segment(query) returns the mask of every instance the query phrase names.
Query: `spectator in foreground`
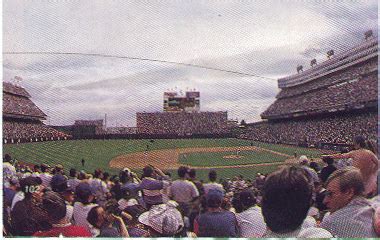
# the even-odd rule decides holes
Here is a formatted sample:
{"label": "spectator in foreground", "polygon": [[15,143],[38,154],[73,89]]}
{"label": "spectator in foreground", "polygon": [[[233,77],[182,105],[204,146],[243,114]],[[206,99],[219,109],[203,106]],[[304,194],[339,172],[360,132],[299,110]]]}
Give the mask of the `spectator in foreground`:
{"label": "spectator in foreground", "polygon": [[94,206],[89,212],[87,217],[87,221],[97,230],[96,237],[129,237],[129,235],[126,226],[122,217],[111,212],[107,210],[100,206]]}
{"label": "spectator in foreground", "polygon": [[83,226],[84,227],[90,232],[91,232],[92,236],[95,236],[96,232],[90,225],[87,219],[88,212],[94,207],[98,205],[93,203],[94,199],[95,200],[91,190],[91,188],[89,184],[85,182],[81,182],[77,187],[75,192],[76,202],[74,203],[73,216],[74,223],[79,226]]}
{"label": "spectator in foreground", "polygon": [[236,216],[240,232],[240,237],[249,238],[261,238],[265,234],[266,230],[266,225],[263,218],[261,208],[256,205],[256,198],[252,190],[245,190],[241,192],[234,195],[234,199],[232,202],[235,209],[237,213]]}
{"label": "spectator in foreground", "polygon": [[138,219],[140,223],[144,224],[148,229],[149,227],[150,237],[186,237],[186,232],[184,228],[183,216],[181,214],[177,209],[178,205],[175,201],[169,201],[165,204],[161,204],[152,206],[150,210],[140,215]]}
{"label": "spectator in foreground", "polygon": [[323,161],[327,163],[327,166],[326,166],[321,170],[320,177],[323,183],[325,183],[330,175],[335,171],[337,170],[336,166],[334,164],[334,159],[330,157],[326,157],[322,159],[324,160]]}
{"label": "spectator in foreground", "polygon": [[206,195],[207,207],[207,212],[200,215],[195,219],[194,224],[194,230],[195,234],[199,237],[239,237],[238,225],[237,220],[235,214],[229,211],[222,209],[222,203],[224,198],[224,194],[222,191],[215,189],[210,189]]}
{"label": "spectator in foreground", "polygon": [[49,221],[52,226],[50,230],[36,232],[33,236],[38,237],[62,237],[60,236],[67,237],[91,237],[91,234],[84,227],[72,225],[70,221],[67,219],[66,214],[67,207],[65,201],[61,196],[61,195],[55,192],[50,191],[45,193],[43,197],[42,203],[42,207],[47,213],[49,217]]}
{"label": "spectator in foreground", "polygon": [[220,190],[223,194],[225,191],[222,185],[223,184],[217,183],[217,174],[215,170],[210,170],[209,175],[208,173],[209,183],[203,184],[204,190],[206,195],[211,189]]}
{"label": "spectator in foreground", "polygon": [[374,209],[371,205],[371,202],[363,197],[364,189],[363,179],[359,170],[353,167],[349,167],[335,171],[329,178],[326,183],[327,194],[324,201],[330,211],[330,215],[325,216],[320,226],[331,232],[336,237],[343,238],[368,237],[368,238],[377,236],[373,227]]}
{"label": "spectator in foreground", "polygon": [[192,203],[193,202],[199,197],[199,193],[195,185],[191,182],[185,179],[187,178],[189,169],[186,167],[182,166],[178,168],[178,173],[179,179],[174,181],[171,186],[170,188],[169,197],[175,201],[179,204],[179,207],[182,211],[183,215],[188,217],[190,214],[191,207]]}
{"label": "spectator in foreground", "polygon": [[379,162],[377,156],[371,151],[366,149],[367,146],[365,138],[361,136],[358,136],[353,139],[354,145],[354,150],[350,152],[344,154],[340,154],[326,155],[333,158],[344,159],[352,159],[352,166],[358,168],[362,175],[365,188],[364,193],[366,196],[370,196],[374,194],[377,190],[377,175],[379,166]]}
{"label": "spectator in foreground", "polygon": [[31,177],[24,178],[20,180],[20,187],[24,195],[24,199],[16,203],[11,213],[11,219],[12,231],[13,235],[18,236],[29,236],[33,235],[36,231],[43,231],[51,228],[51,224],[49,222],[49,218],[47,214],[42,207],[42,195],[43,195],[40,178]]}
{"label": "spectator in foreground", "polygon": [[330,233],[324,229],[312,227],[306,228],[301,228],[306,218],[311,205],[312,199],[313,189],[306,171],[301,167],[289,166],[281,169],[269,175],[267,178],[263,188],[262,211],[268,230],[264,237],[269,238],[301,237],[306,238],[310,237],[315,238],[329,238],[333,236]]}
{"label": "spectator in foreground", "polygon": [[147,166],[143,168],[143,178],[140,184],[140,189],[142,189],[143,195],[143,199],[146,205],[147,210],[148,208],[149,210],[151,206],[158,204],[162,204],[163,202],[163,196],[161,190],[163,190],[165,186],[164,187],[165,184],[164,179],[168,178],[161,170],[152,166]]}

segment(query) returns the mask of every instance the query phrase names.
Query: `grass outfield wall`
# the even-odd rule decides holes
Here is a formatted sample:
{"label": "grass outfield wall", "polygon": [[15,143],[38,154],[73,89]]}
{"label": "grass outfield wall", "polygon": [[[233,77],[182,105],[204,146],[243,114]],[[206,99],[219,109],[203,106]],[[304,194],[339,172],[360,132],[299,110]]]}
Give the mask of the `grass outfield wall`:
{"label": "grass outfield wall", "polygon": [[[82,169],[81,162],[82,157],[86,162],[83,171],[92,172],[96,169],[100,168],[113,174],[117,173],[118,169],[111,169],[108,164],[110,160],[118,156],[136,152],[144,152],[148,146],[150,150],[204,147],[219,147],[256,146],[282,153],[292,155],[296,152],[299,155],[304,154],[315,158],[321,154],[319,150],[255,142],[238,139],[157,139],[152,143],[148,140],[83,140],[53,141],[47,142],[3,145],[3,154],[8,153],[14,158],[21,161],[34,164],[46,163],[51,165],[62,164],[67,170],[73,167],[77,169]],[[219,176],[224,178],[240,174],[244,175],[247,174],[251,175],[260,172],[264,173],[273,171],[277,166],[261,166],[255,167],[223,169],[218,169]],[[207,179],[208,169],[197,169],[200,179]],[[216,166],[215,160],[209,155],[209,161],[205,161],[204,167],[211,167]],[[269,160],[267,158],[256,158],[256,162],[265,161]],[[199,163],[203,161],[193,157],[194,161]],[[274,157],[271,161],[283,161],[283,159],[277,159]],[[176,177],[176,171],[170,171],[175,174],[171,176]],[[233,165],[238,164],[235,161]]]}

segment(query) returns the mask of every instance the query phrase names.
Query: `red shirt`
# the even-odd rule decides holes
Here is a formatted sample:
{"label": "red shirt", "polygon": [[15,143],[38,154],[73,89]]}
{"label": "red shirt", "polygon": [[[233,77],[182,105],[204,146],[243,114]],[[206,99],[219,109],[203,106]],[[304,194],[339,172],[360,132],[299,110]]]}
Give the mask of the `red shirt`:
{"label": "red shirt", "polygon": [[68,226],[56,227],[58,226],[53,226],[53,228],[47,231],[42,231],[34,233],[33,236],[40,237],[58,237],[61,235],[64,237],[90,237],[92,236],[88,231],[87,229],[81,226],[77,226],[69,225]]}

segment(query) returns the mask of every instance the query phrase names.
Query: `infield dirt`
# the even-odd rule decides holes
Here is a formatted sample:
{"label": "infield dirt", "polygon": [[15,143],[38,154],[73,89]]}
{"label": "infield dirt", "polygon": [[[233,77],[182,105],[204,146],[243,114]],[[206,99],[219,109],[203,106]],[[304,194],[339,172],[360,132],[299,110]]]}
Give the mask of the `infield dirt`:
{"label": "infield dirt", "polygon": [[201,169],[202,168],[236,168],[254,166],[281,165],[290,163],[294,163],[297,159],[292,158],[292,156],[285,154],[266,149],[253,146],[241,146],[239,147],[227,147],[195,148],[180,148],[174,149],[156,150],[143,152],[139,152],[123,155],[118,156],[111,160],[109,164],[111,168],[116,168],[121,169],[127,167],[134,169],[140,169],[144,167],[148,164],[156,166],[162,169],[176,169],[180,166],[183,166],[184,164],[178,162],[178,159],[181,154],[191,153],[214,152],[221,152],[244,151],[255,151],[257,152],[264,151],[283,156],[288,157],[288,159],[284,162],[263,163],[251,164],[240,165],[226,166],[219,166],[199,167],[191,166],[191,168]]}

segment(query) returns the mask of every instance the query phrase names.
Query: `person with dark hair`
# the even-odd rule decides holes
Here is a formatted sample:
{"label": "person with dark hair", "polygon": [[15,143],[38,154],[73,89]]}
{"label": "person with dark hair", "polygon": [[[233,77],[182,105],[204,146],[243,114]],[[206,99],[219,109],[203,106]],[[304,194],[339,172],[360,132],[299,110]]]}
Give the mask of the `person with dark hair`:
{"label": "person with dark hair", "polygon": [[68,182],[67,181],[68,186],[71,191],[75,191],[76,188],[80,182],[80,180],[78,178],[78,174],[76,169],[75,168],[71,168],[69,171],[69,175]]}
{"label": "person with dark hair", "polygon": [[93,194],[94,194],[96,201],[97,204],[102,205],[107,201],[107,196],[109,192],[109,191],[107,188],[106,183],[102,181],[103,175],[103,171],[100,169],[96,169],[94,172],[93,178],[89,181],[91,188]]}
{"label": "person with dark hair", "polygon": [[331,214],[325,216],[321,224],[321,227],[331,232],[335,237],[342,238],[368,238],[377,237],[377,236],[373,227],[373,222],[375,210],[372,206],[371,202],[363,197],[364,189],[363,178],[359,170],[354,167],[349,167],[338,170],[331,174],[326,183],[327,194],[324,201]]}
{"label": "person with dark hair", "polygon": [[31,236],[36,232],[46,230],[51,228],[51,224],[49,222],[49,217],[42,207],[42,203],[43,187],[41,187],[41,182],[35,177],[31,177],[24,178],[20,180],[20,186],[21,190],[24,194],[24,199],[16,203],[11,212],[11,218],[12,234],[15,236]]}
{"label": "person with dark hair", "polygon": [[238,193],[234,195],[232,203],[236,211],[236,216],[239,228],[240,237],[249,238],[261,238],[265,234],[266,230],[266,225],[263,217],[261,212],[261,208],[256,205],[256,199],[255,195],[253,191],[248,189]]}
{"label": "person with dark hair", "polygon": [[118,216],[111,212],[109,212],[101,206],[94,206],[89,212],[87,216],[87,220],[97,231],[96,237],[129,237],[129,235],[124,221],[121,216]]}
{"label": "person with dark hair", "polygon": [[364,195],[371,196],[377,192],[377,176],[379,165],[379,161],[376,155],[372,152],[366,148],[366,142],[364,137],[360,136],[356,136],[353,140],[354,144],[354,150],[350,152],[344,154],[340,154],[326,155],[322,157],[328,156],[337,159],[352,159],[352,166],[358,168],[362,174],[365,187]]}
{"label": "person with dark hair", "polygon": [[199,197],[199,193],[195,185],[191,182],[186,179],[188,175],[189,168],[188,167],[180,166],[178,169],[178,173],[179,179],[172,182],[170,189],[169,196],[169,197],[175,201],[179,204],[179,208],[182,210],[183,215],[189,217],[191,209],[191,204]]}
{"label": "person with dark hair", "polygon": [[266,180],[263,188],[262,211],[268,230],[264,237],[269,238],[300,237],[313,237],[328,238],[333,236],[329,232],[323,229],[311,227],[303,229],[302,225],[306,218],[312,202],[313,189],[306,171],[304,168],[296,166],[287,166],[269,175]]}
{"label": "person with dark hair", "polygon": [[82,182],[76,187],[75,194],[75,199],[73,214],[73,218],[75,225],[81,226],[85,227],[94,237],[95,232],[94,229],[92,229],[87,220],[87,215],[90,210],[95,206],[97,206],[97,204],[92,203],[95,199],[94,195],[93,195],[91,187],[88,183],[84,182]]}
{"label": "person with dark hair", "polygon": [[40,175],[39,173],[39,177],[42,181],[42,185],[45,187],[50,187],[50,183],[53,176],[51,175],[50,170],[50,166],[46,164],[42,164],[40,165],[41,173]]}
{"label": "person with dark hair", "polygon": [[208,183],[204,184],[203,185],[205,193],[206,194],[207,194],[209,190],[213,189],[218,190],[224,193],[225,191],[222,185],[223,184],[218,183],[217,180],[217,172],[214,170],[210,170],[208,175],[209,181]]}
{"label": "person with dark hair", "polygon": [[322,182],[326,182],[326,181],[331,174],[338,169],[336,167],[334,164],[334,159],[330,157],[325,157],[324,159],[323,157],[323,161],[327,163],[327,166],[326,166],[321,170],[320,177],[322,181]]}
{"label": "person with dark hair", "polygon": [[124,193],[124,197],[130,198],[134,198],[140,200],[141,196],[141,191],[140,185],[141,181],[134,172],[132,172],[129,168],[125,168],[119,173],[121,184],[122,182],[121,189]]}
{"label": "person with dark hair", "polygon": [[202,183],[198,180],[197,181],[196,173],[196,169],[190,169],[188,173],[189,179],[192,183],[196,186],[200,196],[202,196],[204,193],[204,188]]}
{"label": "person with dark hair", "polygon": [[207,212],[199,215],[194,221],[194,230],[195,234],[199,237],[239,237],[239,233],[237,220],[235,214],[227,210],[223,210],[221,206],[224,198],[224,194],[222,191],[215,189],[210,189],[206,196],[207,208]]}
{"label": "person with dark hair", "polygon": [[70,221],[67,219],[66,214],[67,207],[65,201],[60,194],[50,191],[44,194],[42,201],[42,206],[43,210],[47,212],[50,220],[49,221],[52,226],[51,229],[34,233],[33,236],[38,237],[61,237],[59,236],[68,237],[91,237],[91,234],[84,227],[72,225]]}
{"label": "person with dark hair", "polygon": [[142,189],[143,195],[143,199],[147,209],[150,209],[151,205],[162,204],[163,202],[163,196],[161,192],[168,184],[165,180],[169,180],[167,176],[159,169],[150,165],[149,165],[143,168],[143,178],[140,184],[140,189]]}

